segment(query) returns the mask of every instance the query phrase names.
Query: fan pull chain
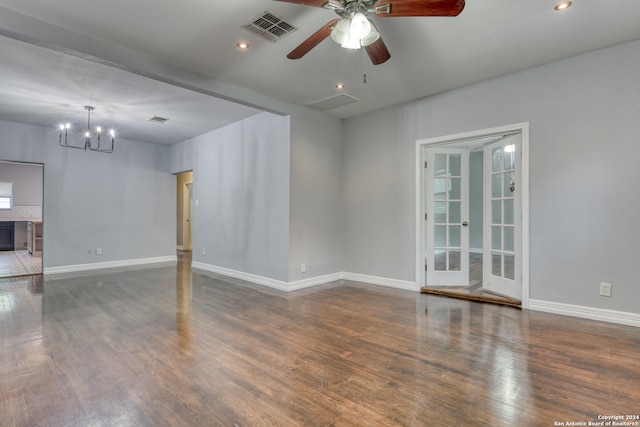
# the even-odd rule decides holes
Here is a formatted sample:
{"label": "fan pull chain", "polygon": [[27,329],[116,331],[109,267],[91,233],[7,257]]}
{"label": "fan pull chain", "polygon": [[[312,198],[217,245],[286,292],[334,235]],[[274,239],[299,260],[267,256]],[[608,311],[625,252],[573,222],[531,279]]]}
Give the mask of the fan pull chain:
{"label": "fan pull chain", "polygon": [[367,83],[366,66],[366,56],[365,49],[362,49],[363,53],[363,84],[365,84]]}

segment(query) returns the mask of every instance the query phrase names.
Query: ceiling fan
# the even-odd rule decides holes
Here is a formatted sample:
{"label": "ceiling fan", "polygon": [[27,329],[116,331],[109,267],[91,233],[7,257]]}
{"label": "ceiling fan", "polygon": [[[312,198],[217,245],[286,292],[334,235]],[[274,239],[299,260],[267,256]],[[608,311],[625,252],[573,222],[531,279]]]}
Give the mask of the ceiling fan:
{"label": "ceiling fan", "polygon": [[428,16],[456,16],[461,13],[465,5],[465,0],[277,0],[309,6],[320,7],[334,11],[342,18],[332,20],[318,30],[287,55],[288,59],[300,59],[321,42],[329,36],[344,48],[358,49],[363,46],[374,65],[382,64],[390,58],[390,54],[376,27],[366,16],[372,13],[379,17]]}

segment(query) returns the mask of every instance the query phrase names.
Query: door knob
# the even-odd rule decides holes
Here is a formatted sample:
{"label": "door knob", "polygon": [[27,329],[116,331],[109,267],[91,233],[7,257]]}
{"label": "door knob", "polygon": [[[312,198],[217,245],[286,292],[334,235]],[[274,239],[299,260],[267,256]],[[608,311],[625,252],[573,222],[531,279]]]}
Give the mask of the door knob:
{"label": "door knob", "polygon": [[462,222],[462,226],[466,226],[464,227],[468,226],[468,222],[467,221],[463,221],[465,222]]}

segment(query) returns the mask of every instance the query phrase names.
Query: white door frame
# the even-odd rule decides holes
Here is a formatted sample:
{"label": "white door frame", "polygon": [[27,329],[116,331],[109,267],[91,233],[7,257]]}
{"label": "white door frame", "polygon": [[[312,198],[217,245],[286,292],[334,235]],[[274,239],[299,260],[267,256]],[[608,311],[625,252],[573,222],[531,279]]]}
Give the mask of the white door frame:
{"label": "white door frame", "polygon": [[188,190],[191,184],[191,190],[194,182],[190,181],[183,183],[183,213],[182,228],[183,226],[182,242],[183,250],[192,250],[192,192]]}
{"label": "white door frame", "polygon": [[415,150],[415,163],[416,237],[415,266],[416,290],[420,290],[425,282],[424,256],[426,247],[424,236],[425,229],[424,218],[425,207],[424,184],[424,171],[422,153],[423,147],[450,144],[463,140],[485,137],[503,133],[522,133],[522,167],[521,172],[522,188],[522,239],[521,243],[522,265],[522,308],[528,308],[529,302],[529,196],[529,122],[515,124],[431,138],[417,140]]}

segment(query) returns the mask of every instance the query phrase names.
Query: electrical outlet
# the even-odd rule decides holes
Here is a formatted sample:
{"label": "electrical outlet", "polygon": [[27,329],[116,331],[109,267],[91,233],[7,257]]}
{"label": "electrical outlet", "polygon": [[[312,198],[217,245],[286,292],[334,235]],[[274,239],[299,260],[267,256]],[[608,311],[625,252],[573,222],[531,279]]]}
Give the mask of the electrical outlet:
{"label": "electrical outlet", "polygon": [[206,256],[206,248],[203,248],[202,251],[202,255],[205,256]]}
{"label": "electrical outlet", "polygon": [[96,248],[95,251],[96,255],[102,255],[102,248]]}
{"label": "electrical outlet", "polygon": [[305,273],[306,271],[306,263],[301,263],[300,269],[301,273]]}
{"label": "electrical outlet", "polygon": [[612,292],[612,284],[610,283],[601,282],[600,287],[600,295],[603,296],[610,297]]}

